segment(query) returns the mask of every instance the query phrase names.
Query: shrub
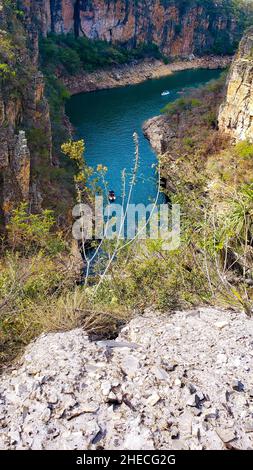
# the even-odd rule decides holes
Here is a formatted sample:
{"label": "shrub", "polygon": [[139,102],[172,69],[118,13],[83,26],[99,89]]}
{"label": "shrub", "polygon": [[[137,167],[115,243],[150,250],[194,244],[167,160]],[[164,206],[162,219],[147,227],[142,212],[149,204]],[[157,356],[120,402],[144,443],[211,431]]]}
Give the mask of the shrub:
{"label": "shrub", "polygon": [[[47,71],[53,73],[59,67],[62,73],[67,72],[73,75],[81,69],[91,71],[115,64],[121,64],[129,62],[134,59],[141,59],[149,57],[163,60],[163,56],[159,50],[158,46],[152,43],[141,43],[134,49],[128,49],[120,45],[113,45],[105,41],[99,40],[90,40],[85,37],[81,37],[75,38],[72,34],[64,35],[59,35],[51,34],[46,38],[40,38],[40,52],[42,67]],[[164,58],[165,61],[169,60]]]}
{"label": "shrub", "polygon": [[[42,253],[25,257],[16,253],[6,253],[0,262],[0,362],[9,358],[16,354],[22,345],[25,345],[43,331],[47,331],[45,327],[46,323],[48,330],[54,329],[56,321],[56,316],[57,312],[54,312],[52,306],[61,293],[70,289],[74,282],[73,273],[65,269],[59,258],[53,258],[46,256]],[[23,251],[27,251],[24,247]]]}
{"label": "shrub", "polygon": [[235,154],[238,158],[245,159],[245,160],[253,158],[253,144],[247,141],[244,141],[237,143],[235,147]]}
{"label": "shrub", "polygon": [[186,147],[193,148],[194,146],[194,139],[191,137],[185,137],[183,140],[183,142]]}
{"label": "shrub", "polygon": [[14,77],[16,76],[16,72],[13,70],[12,69],[9,65],[4,63],[0,63],[0,77],[2,80],[6,80],[12,77]]}
{"label": "shrub", "polygon": [[5,31],[0,31],[0,79],[5,80],[11,79],[11,78],[16,76],[16,72],[14,67],[15,61],[15,49],[12,43],[12,42]]}
{"label": "shrub", "polygon": [[82,63],[78,54],[75,50],[74,50],[62,48],[59,51],[59,60],[60,62],[70,74],[75,74],[79,72],[81,68],[82,64]]}
{"label": "shrub", "polygon": [[166,114],[173,116],[174,115],[182,112],[183,111],[187,111],[192,110],[192,109],[201,105],[201,101],[200,100],[196,98],[186,97],[181,97],[175,101],[166,105],[161,111]]}
{"label": "shrub", "polygon": [[55,222],[53,212],[49,210],[45,210],[40,214],[29,214],[27,204],[23,203],[18,208],[13,210],[7,229],[9,244],[12,250],[19,250],[26,253],[37,252],[41,250],[46,253],[53,256],[64,250],[64,243],[59,232],[57,235],[51,232]]}
{"label": "shrub", "polygon": [[210,111],[205,114],[203,118],[205,123],[210,127],[214,129],[217,129],[218,125],[217,113],[214,111]]}

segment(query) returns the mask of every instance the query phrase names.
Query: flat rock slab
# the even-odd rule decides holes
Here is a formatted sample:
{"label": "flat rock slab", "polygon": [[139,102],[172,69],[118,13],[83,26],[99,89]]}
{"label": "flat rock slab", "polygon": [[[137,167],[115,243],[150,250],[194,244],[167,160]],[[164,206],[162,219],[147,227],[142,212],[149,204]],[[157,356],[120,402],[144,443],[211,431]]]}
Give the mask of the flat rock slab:
{"label": "flat rock slab", "polygon": [[0,449],[76,449],[81,450],[101,448],[108,449],[197,449],[223,449],[228,448],[253,449],[253,320],[249,319],[242,313],[229,312],[212,308],[201,308],[195,311],[174,312],[163,315],[150,311],[132,320],[115,341],[91,342],[83,330],[79,329],[68,332],[43,335],[28,347],[16,369],[8,370],[0,380]]}

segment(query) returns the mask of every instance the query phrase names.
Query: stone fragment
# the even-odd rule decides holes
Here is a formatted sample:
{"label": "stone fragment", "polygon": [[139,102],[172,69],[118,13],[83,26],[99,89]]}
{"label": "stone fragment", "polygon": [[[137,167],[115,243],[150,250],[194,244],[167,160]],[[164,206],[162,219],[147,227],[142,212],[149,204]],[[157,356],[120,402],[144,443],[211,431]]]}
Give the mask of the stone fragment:
{"label": "stone fragment", "polygon": [[193,384],[189,384],[188,387],[189,390],[191,394],[197,393],[195,392],[197,391],[195,386]]}
{"label": "stone fragment", "polygon": [[63,393],[68,394],[72,394],[73,392],[73,385],[68,383],[66,383],[65,385],[64,383],[63,390],[62,388]]}
{"label": "stone fragment", "polygon": [[201,392],[197,392],[195,395],[195,400],[197,405],[201,403],[201,402],[205,400],[205,395]]}
{"label": "stone fragment", "polygon": [[191,395],[187,402],[187,405],[191,407],[193,407],[200,408],[205,399],[205,397],[203,393],[202,392],[198,392],[193,395]]}
{"label": "stone fragment", "polygon": [[118,341],[114,340],[108,340],[106,341],[98,341],[97,344],[99,347],[114,348],[120,348],[137,349],[140,347],[139,345],[135,343],[123,342]]}
{"label": "stone fragment", "polygon": [[204,416],[204,420],[208,421],[217,420],[219,416],[219,411],[216,409],[210,409]]}
{"label": "stone fragment", "polygon": [[111,391],[110,392],[108,396],[108,400],[113,401],[117,400],[117,397],[115,393]]}
{"label": "stone fragment", "polygon": [[191,413],[187,411],[185,411],[178,419],[178,423],[181,435],[182,434],[190,436],[192,432],[192,422],[193,418]]}
{"label": "stone fragment", "polygon": [[173,441],[173,450],[189,450],[189,445],[185,440],[181,439],[177,439]]}
{"label": "stone fragment", "polygon": [[51,416],[51,412],[50,408],[47,407],[43,412],[41,415],[40,419],[45,423],[48,423],[49,419],[50,421]]}
{"label": "stone fragment", "polygon": [[227,363],[228,359],[227,355],[223,353],[219,353],[217,356],[217,364],[223,364]]}
{"label": "stone fragment", "polygon": [[108,396],[111,390],[111,383],[107,382],[103,382],[105,383],[102,383],[101,388],[102,393],[104,396]]}
{"label": "stone fragment", "polygon": [[57,394],[52,391],[50,391],[47,395],[47,400],[49,404],[56,404],[58,402],[58,398]]}
{"label": "stone fragment", "polygon": [[192,408],[192,413],[196,416],[200,416],[202,413],[201,409],[197,408]]}
{"label": "stone fragment", "polygon": [[217,428],[216,431],[217,434],[220,438],[225,444],[230,442],[237,438],[236,432],[232,429],[228,428],[230,429]]}
{"label": "stone fragment", "polygon": [[68,412],[67,417],[68,421],[69,421],[84,414],[94,414],[98,411],[99,407],[98,405],[94,404],[82,404],[82,405],[73,409]]}
{"label": "stone fragment", "polygon": [[252,421],[247,421],[245,424],[244,429],[246,433],[253,433],[253,418]]}
{"label": "stone fragment", "polygon": [[195,395],[192,395],[187,401],[187,403],[186,401],[187,406],[194,407],[196,406]]}
{"label": "stone fragment", "polygon": [[156,393],[154,393],[148,398],[146,402],[147,402],[147,404],[151,406],[155,406],[160,400],[161,399],[158,393],[154,392]]}
{"label": "stone fragment", "polygon": [[11,445],[14,445],[20,442],[20,431],[16,429],[11,430],[8,434],[8,436],[10,440]]}
{"label": "stone fragment", "polygon": [[201,437],[201,432],[200,430],[199,423],[193,422],[192,427],[192,436],[198,439],[199,441]]}
{"label": "stone fragment", "polygon": [[220,322],[216,322],[214,325],[217,329],[221,330],[225,328],[225,327],[229,325],[229,322],[225,321],[218,321]]}
{"label": "stone fragment", "polygon": [[163,381],[167,381],[171,378],[170,377],[164,369],[160,367],[156,367],[156,366],[151,368],[151,371],[157,379],[158,380]]}
{"label": "stone fragment", "polygon": [[179,431],[177,427],[176,426],[172,426],[170,430],[171,438],[173,439],[177,439],[179,436]]}
{"label": "stone fragment", "polygon": [[240,392],[243,392],[244,390],[244,384],[239,380],[235,379],[234,381],[233,379],[232,386],[233,390]]}
{"label": "stone fragment", "polygon": [[182,385],[182,381],[178,378],[176,378],[174,382],[175,386],[181,387]]}
{"label": "stone fragment", "polygon": [[136,374],[140,366],[140,362],[139,361],[136,357],[128,355],[127,356],[123,358],[122,365],[122,370],[130,377],[134,377]]}
{"label": "stone fragment", "polygon": [[174,370],[178,367],[178,363],[175,361],[174,361],[167,363],[166,361],[162,361],[162,363],[167,372],[171,372],[176,371]]}

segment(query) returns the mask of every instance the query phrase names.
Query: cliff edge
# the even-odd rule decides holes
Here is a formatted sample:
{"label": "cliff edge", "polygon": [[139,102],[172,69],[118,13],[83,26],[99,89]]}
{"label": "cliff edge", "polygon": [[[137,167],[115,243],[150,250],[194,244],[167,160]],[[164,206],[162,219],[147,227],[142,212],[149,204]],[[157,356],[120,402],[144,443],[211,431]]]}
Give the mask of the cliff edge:
{"label": "cliff edge", "polygon": [[239,50],[234,60],[228,77],[226,98],[220,109],[219,116],[219,129],[225,133],[236,139],[236,141],[245,140],[253,141],[253,27],[250,27],[245,34],[240,44]]}

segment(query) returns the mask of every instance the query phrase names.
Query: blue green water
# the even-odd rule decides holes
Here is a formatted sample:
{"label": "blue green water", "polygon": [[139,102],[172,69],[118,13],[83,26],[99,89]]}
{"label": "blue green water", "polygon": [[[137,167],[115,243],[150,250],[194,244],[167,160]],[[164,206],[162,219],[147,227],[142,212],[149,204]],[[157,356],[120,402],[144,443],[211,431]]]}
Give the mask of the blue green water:
{"label": "blue green water", "polygon": [[[157,193],[156,157],[149,143],[144,137],[142,131],[142,125],[144,121],[159,114],[161,109],[168,103],[176,99],[190,87],[197,87],[213,79],[219,78],[221,70],[211,70],[201,69],[183,71],[164,78],[147,81],[141,84],[108,90],[81,94],[73,96],[67,104],[66,111],[77,132],[77,137],[84,139],[86,144],[85,159],[88,165],[96,169],[99,163],[108,168],[107,176],[108,188],[114,190],[117,196],[117,202],[121,203],[122,185],[121,174],[124,167],[129,175],[133,166],[134,152],[133,133],[137,132],[139,136],[140,162],[137,182],[134,188],[131,202],[147,204],[154,201]],[[166,90],[170,90],[170,95],[164,97],[160,94]]]}

